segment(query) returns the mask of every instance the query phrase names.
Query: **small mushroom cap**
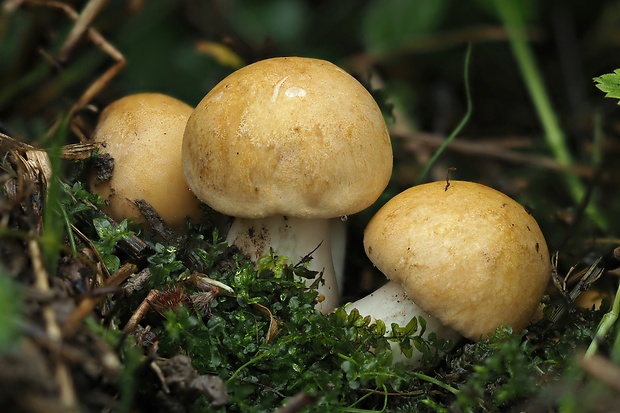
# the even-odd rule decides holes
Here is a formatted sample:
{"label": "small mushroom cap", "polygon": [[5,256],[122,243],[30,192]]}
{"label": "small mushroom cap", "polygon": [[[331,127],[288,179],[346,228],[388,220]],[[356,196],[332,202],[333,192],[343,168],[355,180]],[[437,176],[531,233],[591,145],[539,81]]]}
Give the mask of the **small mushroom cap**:
{"label": "small mushroom cap", "polygon": [[129,218],[142,224],[145,220],[134,204],[134,200],[142,199],[149,203],[168,224],[174,227],[181,226],[187,216],[200,217],[199,201],[189,189],[183,177],[181,159],[181,147],[185,125],[192,112],[192,107],[172,97],[156,93],[141,93],[124,97],[107,106],[102,113],[92,138],[96,142],[104,144],[100,152],[110,154],[114,161],[114,168],[110,180],[98,181],[94,175],[90,180],[90,189],[109,202],[106,210],[114,220]]}
{"label": "small mushroom cap", "polygon": [[389,279],[401,283],[409,298],[425,311],[469,339],[476,340],[483,339],[500,325],[511,325],[515,331],[521,331],[528,323],[539,304],[550,276],[550,259],[545,239],[534,218],[518,203],[502,193],[483,185],[461,181],[450,181],[450,185],[446,190],[446,182],[436,182],[413,187],[399,194],[384,205],[372,219],[365,230],[364,246],[368,257]]}
{"label": "small mushroom cap", "polygon": [[379,107],[367,90],[348,73],[329,62],[312,58],[285,57],[264,60],[245,67],[231,74],[214,87],[198,105],[188,121],[183,144],[184,170],[188,184],[200,199],[217,211],[236,217],[257,218],[280,215],[308,218],[330,218],[355,213],[371,205],[387,186],[392,170],[392,148],[386,125]]}

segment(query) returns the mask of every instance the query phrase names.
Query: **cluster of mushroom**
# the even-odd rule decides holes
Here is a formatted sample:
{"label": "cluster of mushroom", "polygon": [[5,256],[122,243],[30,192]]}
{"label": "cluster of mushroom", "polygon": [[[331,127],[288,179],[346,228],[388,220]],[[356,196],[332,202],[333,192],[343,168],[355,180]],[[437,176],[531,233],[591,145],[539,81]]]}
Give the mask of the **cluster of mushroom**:
{"label": "cluster of mushroom", "polygon": [[[92,188],[110,199],[110,212],[140,220],[129,200],[144,199],[170,224],[176,225],[187,216],[197,216],[198,199],[215,210],[234,218],[227,240],[255,260],[271,252],[287,257],[294,263],[312,254],[309,268],[320,273],[324,282],[318,289],[324,298],[316,307],[327,314],[341,303],[332,255],[343,256],[331,243],[343,217],[363,210],[374,203],[387,186],[392,170],[392,147],[383,115],[371,95],[358,81],[337,66],[323,60],[294,57],[265,59],[232,73],[212,89],[194,109],[162,94],[141,94],[119,100],[105,110],[95,133],[95,140],[107,143],[106,151],[117,160],[116,167],[130,170],[118,170],[105,185],[93,180]],[[415,186],[392,199],[376,214],[366,229],[364,243],[368,257],[391,281],[376,292],[346,307],[383,321],[403,325],[419,314],[427,318],[427,332],[456,341],[461,335],[476,341],[503,323],[518,329],[524,328],[537,307],[550,274],[547,245],[534,219],[516,202],[491,188],[467,182],[453,181],[447,187],[444,182]],[[167,141],[163,155],[149,149],[155,140]],[[130,177],[133,173],[154,183],[146,190]],[[117,162],[129,156],[140,156],[139,161]]]}
{"label": "cluster of mushroom", "polygon": [[[340,298],[332,257],[332,248],[343,248],[342,244],[331,246],[332,235],[340,233],[341,218],[359,211],[373,204],[386,187],[392,172],[392,148],[388,132],[380,109],[368,91],[348,73],[327,61],[307,58],[285,57],[264,60],[236,71],[216,85],[193,110],[165,108],[176,115],[150,114],[122,105],[123,99],[104,111],[94,140],[107,142],[107,151],[118,161],[132,153],[142,158],[131,162],[116,162],[134,169],[140,164],[145,170],[118,171],[118,179],[102,186],[114,194],[110,198],[110,211],[117,212],[116,204],[133,204],[130,200],[141,198],[150,203],[168,221],[162,201],[181,203],[191,209],[177,208],[175,218],[193,213],[193,201],[182,200],[173,192],[181,188],[184,194],[190,191],[214,210],[235,218],[227,235],[229,242],[254,259],[267,255],[272,248],[277,255],[287,256],[294,263],[311,254],[310,269],[321,273],[324,283],[319,284],[318,291],[325,299],[317,305],[319,310],[328,313],[338,305]],[[162,195],[137,191],[139,186],[128,178],[133,171],[141,178],[149,174],[155,183],[148,191],[160,188]],[[144,148],[154,140],[166,138],[171,145],[158,156]],[[169,176],[160,161],[167,157],[176,169]],[[164,123],[176,130],[160,131],[158,138],[149,132]],[[146,95],[124,98],[143,103]],[[118,180],[127,180],[130,191],[122,188]],[[187,184],[180,184],[181,165]],[[144,141],[146,146],[129,146],[140,140]],[[150,101],[153,106],[161,107],[161,102]],[[172,126],[172,116],[180,122]],[[108,125],[119,125],[119,131]],[[93,185],[95,191],[103,185]]]}

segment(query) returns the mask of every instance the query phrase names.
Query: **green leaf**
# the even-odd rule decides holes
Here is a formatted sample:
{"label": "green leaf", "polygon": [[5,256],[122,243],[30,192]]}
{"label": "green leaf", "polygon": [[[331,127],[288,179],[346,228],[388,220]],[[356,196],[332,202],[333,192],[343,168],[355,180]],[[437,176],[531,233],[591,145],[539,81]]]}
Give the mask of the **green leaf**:
{"label": "green leaf", "polygon": [[99,217],[95,217],[93,220],[93,224],[100,239],[97,241],[93,241],[94,248],[96,248],[108,270],[111,273],[115,272],[120,266],[120,259],[114,255],[115,249],[118,242],[129,237],[135,233],[128,229],[128,224],[127,220],[123,220],[116,228],[107,218]]}
{"label": "green leaf", "polygon": [[[620,69],[616,69],[613,73],[605,74],[599,77],[593,78],[597,88],[606,93],[605,97],[611,98],[620,99]],[[620,104],[620,102],[617,103]]]}

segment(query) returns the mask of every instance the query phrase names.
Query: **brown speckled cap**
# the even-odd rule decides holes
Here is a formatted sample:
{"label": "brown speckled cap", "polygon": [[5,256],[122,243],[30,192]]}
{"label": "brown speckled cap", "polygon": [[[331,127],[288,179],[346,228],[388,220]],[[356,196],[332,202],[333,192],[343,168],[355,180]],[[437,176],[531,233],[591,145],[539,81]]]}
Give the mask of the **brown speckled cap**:
{"label": "brown speckled cap", "polygon": [[521,331],[528,323],[538,306],[550,276],[550,259],[545,239],[534,218],[518,203],[504,194],[486,186],[470,182],[452,181],[446,190],[446,182],[436,182],[413,187],[396,196],[380,209],[366,228],[364,243],[367,256],[388,278],[402,284],[408,296],[425,311],[469,339],[476,340],[484,338],[501,324],[512,326],[515,332]]}
{"label": "brown speckled cap", "polygon": [[245,67],[231,74],[214,87],[198,105],[188,121],[183,141],[184,173],[189,185],[199,198],[217,211],[236,217],[257,218],[275,215],[294,216],[302,218],[330,218],[355,213],[371,205],[387,186],[392,170],[392,150],[389,135],[380,109],[368,91],[348,73],[328,61],[308,58],[285,57],[263,60]]}

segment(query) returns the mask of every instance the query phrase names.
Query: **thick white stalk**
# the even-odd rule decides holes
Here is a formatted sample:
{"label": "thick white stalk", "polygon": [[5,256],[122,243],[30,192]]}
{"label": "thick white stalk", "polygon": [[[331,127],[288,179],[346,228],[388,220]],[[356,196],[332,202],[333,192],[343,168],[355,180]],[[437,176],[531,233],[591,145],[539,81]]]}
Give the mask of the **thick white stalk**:
{"label": "thick white stalk", "polygon": [[[275,216],[257,219],[235,218],[227,236],[228,244],[236,246],[245,254],[255,261],[259,258],[268,255],[271,247],[276,255],[287,256],[292,264],[295,264],[311,253],[312,259],[307,266],[310,270],[323,272],[324,285],[319,284],[317,291],[326,298],[317,305],[317,309],[323,313],[330,313],[339,303],[339,295],[332,257],[331,240],[331,219],[304,219]],[[315,280],[306,280],[308,285],[312,284]]]}
{"label": "thick white stalk", "polygon": [[[401,285],[393,281],[389,281],[385,285],[363,298],[346,306],[347,311],[357,308],[361,316],[370,316],[374,320],[382,320],[387,328],[387,334],[391,333],[391,326],[393,322],[402,327],[406,326],[414,316],[422,316],[426,322],[426,330],[422,337],[426,338],[433,331],[440,339],[450,339],[455,345],[463,336],[450,328],[445,326],[437,319],[427,314],[408,297]],[[401,361],[410,365],[419,365],[423,354],[414,349],[413,355],[408,358],[401,352],[397,343],[391,342],[394,363]]]}

